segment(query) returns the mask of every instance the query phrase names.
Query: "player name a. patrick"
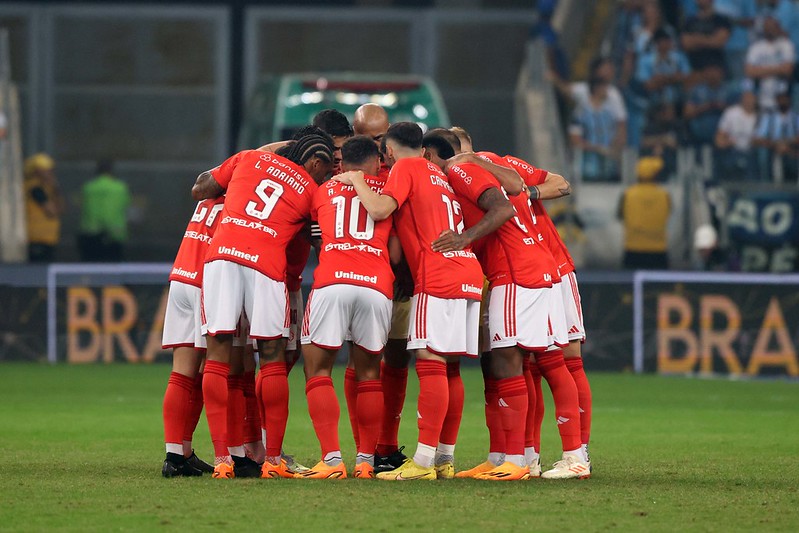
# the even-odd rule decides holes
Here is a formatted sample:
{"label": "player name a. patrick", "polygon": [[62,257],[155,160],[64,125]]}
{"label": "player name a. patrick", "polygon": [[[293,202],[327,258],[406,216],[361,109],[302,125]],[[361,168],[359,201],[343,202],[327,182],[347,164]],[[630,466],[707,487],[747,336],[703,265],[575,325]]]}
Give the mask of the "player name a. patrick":
{"label": "player name a. patrick", "polygon": [[228,255],[249,261],[257,264],[260,254],[250,254],[239,250],[234,247],[230,247],[220,246],[218,249],[218,253],[222,255]]}
{"label": "player name a. patrick", "polygon": [[197,276],[199,272],[190,272],[178,267],[174,267],[171,274],[175,275],[194,280]]}
{"label": "player name a. patrick", "polygon": [[376,285],[378,281],[378,275],[371,276],[354,273],[355,272],[335,271],[335,279],[347,279],[355,281],[363,281],[371,283]]}

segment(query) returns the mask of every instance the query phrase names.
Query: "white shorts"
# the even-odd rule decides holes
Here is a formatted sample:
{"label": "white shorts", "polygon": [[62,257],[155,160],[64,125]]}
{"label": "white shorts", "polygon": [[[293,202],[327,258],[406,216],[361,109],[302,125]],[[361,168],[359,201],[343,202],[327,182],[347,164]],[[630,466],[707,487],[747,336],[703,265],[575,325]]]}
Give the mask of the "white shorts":
{"label": "white shorts", "polygon": [[555,345],[559,347],[563,347],[567,346],[569,342],[568,331],[564,309],[564,304],[561,291],[561,286],[563,282],[554,284],[551,289],[549,321],[550,332],[549,345]]}
{"label": "white shorts", "polygon": [[293,351],[299,349],[301,330],[301,324],[298,317],[304,315],[302,290],[288,292],[289,304],[289,334],[286,348],[286,351]]}
{"label": "white shorts", "polygon": [[393,339],[406,340],[408,336],[410,318],[411,300],[407,299],[408,300],[396,301],[393,302],[391,321],[391,327],[388,334],[388,339]]}
{"label": "white shorts", "polygon": [[204,326],[209,335],[236,334],[242,309],[250,323],[250,337],[260,340],[271,340],[289,336],[288,298],[284,282],[274,280],[251,268],[224,260],[216,260],[205,264],[204,269],[203,298]]}
{"label": "white shorts", "polygon": [[571,272],[563,277],[560,287],[564,309],[569,341],[578,340],[585,341],[586,335],[581,304],[581,298],[575,272]]}
{"label": "white shorts", "polygon": [[365,351],[374,354],[379,354],[385,346],[391,321],[392,304],[391,300],[378,291],[365,287],[343,284],[335,284],[312,290],[306,306],[302,327],[302,344],[313,344],[326,349],[339,349],[345,340],[350,340]]}
{"label": "white shorts", "polygon": [[201,291],[199,287],[173,280],[170,283],[163,328],[162,345],[163,349],[181,347],[207,348],[202,332]]}
{"label": "white shorts", "polygon": [[425,349],[434,354],[446,356],[451,355],[465,355],[474,357],[478,356],[479,342],[480,301],[460,298],[456,299],[443,299],[418,292],[411,300],[410,316],[414,319],[410,320],[407,350]]}
{"label": "white shorts", "polygon": [[517,346],[527,351],[543,351],[550,345],[550,328],[549,317],[551,304],[550,303],[553,293],[551,288],[527,288],[512,284],[497,286],[491,289],[489,303],[489,333],[491,340],[491,349]]}

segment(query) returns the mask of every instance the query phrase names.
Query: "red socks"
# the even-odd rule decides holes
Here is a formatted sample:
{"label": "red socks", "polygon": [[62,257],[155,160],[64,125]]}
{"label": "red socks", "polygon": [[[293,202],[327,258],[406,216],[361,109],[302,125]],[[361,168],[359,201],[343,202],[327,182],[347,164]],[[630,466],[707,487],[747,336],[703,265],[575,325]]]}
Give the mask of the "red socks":
{"label": "red socks", "polygon": [[524,375],[497,380],[499,410],[506,441],[505,450],[506,455],[524,456],[526,415],[528,406],[528,392]]}
{"label": "red socks", "polygon": [[440,440],[441,431],[447,412],[449,403],[448,399],[449,395],[446,364],[442,362],[429,360],[416,360],[416,371],[419,379],[420,389],[418,400],[418,421],[419,437],[418,442],[431,447],[436,448]]}
{"label": "red socks", "polygon": [[190,400],[194,386],[194,379],[176,372],[172,372],[169,377],[167,386],[163,401],[164,442],[182,446],[184,434],[190,409]]}
{"label": "red socks", "polygon": [[541,449],[541,431],[545,410],[545,405],[543,397],[542,380],[542,376],[536,362],[533,360],[530,361],[530,370],[533,380],[535,390],[536,402],[534,411],[533,428],[533,442],[536,452],[540,453]]}
{"label": "red socks", "polygon": [[565,363],[577,387],[580,415],[581,439],[582,444],[589,444],[591,424],[592,398],[590,385],[583,367],[583,360],[579,357],[565,359]]}
{"label": "red socks", "polygon": [[489,452],[494,453],[505,453],[506,442],[505,439],[505,434],[502,423],[498,401],[499,397],[496,379],[484,376],[485,386],[484,392],[485,396],[485,413],[486,423],[489,433]]}
{"label": "red socks", "polygon": [[383,405],[384,401],[381,380],[368,380],[357,383],[357,416],[359,436],[357,452],[370,455],[375,453],[383,415]]}
{"label": "red socks", "polygon": [[[339,404],[333,386],[332,380],[329,376],[311,377],[306,383],[306,393],[309,412],[316,434],[321,446],[322,457],[325,457],[328,453],[340,450],[338,434],[338,425],[340,414]],[[266,436],[269,440],[269,429]]]}
{"label": "red socks", "polygon": [[406,395],[408,368],[397,368],[381,363],[381,379],[384,401],[384,407],[380,435],[378,440],[377,453],[381,455],[389,455],[398,449],[398,433],[401,415]]}
{"label": "red socks", "polygon": [[554,350],[536,354],[536,358],[539,370],[548,383],[553,396],[555,407],[555,414],[562,442],[563,450],[568,451],[577,449],[581,447],[580,434],[580,418],[577,389],[574,380],[566,367],[563,355],[561,350]]}
{"label": "red socks", "polygon": [[[244,395],[244,383],[242,375],[228,375],[228,382],[227,430],[227,444],[228,448],[241,447],[244,443],[244,426],[246,414],[246,403]],[[243,452],[242,455],[234,454],[238,456],[243,456]]]}
{"label": "red socks", "polygon": [[[204,404],[203,399],[203,388],[202,390],[203,377],[203,373],[198,373],[194,380],[194,383],[189,404],[183,438],[184,442],[189,443],[193,440],[193,436],[201,416]],[[190,448],[188,449],[184,448],[184,455],[188,456],[192,453]]]}
{"label": "red socks", "polygon": [[[543,401],[536,393],[535,383],[531,369],[531,361],[529,357],[525,357],[523,363],[523,374],[527,388],[528,394],[528,404],[526,416],[525,431],[525,448],[531,447],[535,447],[535,437],[536,415],[537,404],[539,400]],[[539,386],[540,384],[540,374],[539,376]]]}
{"label": "red socks", "polygon": [[262,409],[264,416],[262,423],[267,432],[266,453],[268,457],[280,457],[288,416],[288,409],[289,391],[285,362],[275,362],[262,365],[259,374],[264,374],[260,384]]}
{"label": "red socks", "polygon": [[256,385],[255,380],[255,371],[249,371],[244,373],[243,380],[243,389],[246,407],[244,434],[244,443],[261,442],[261,424],[259,403],[256,394],[255,389]]}
{"label": "red socks", "polygon": [[446,414],[439,439],[440,443],[452,445],[456,444],[459,429],[461,422],[464,404],[464,387],[460,372],[460,361],[446,363],[446,369],[449,398],[448,408]]}
{"label": "red socks", "polygon": [[354,440],[356,445],[357,450],[359,446],[359,429],[357,413],[357,407],[358,385],[354,368],[346,368],[344,379],[344,389],[345,397],[349,418]]}
{"label": "red socks", "polygon": [[226,436],[227,426],[228,379],[229,364],[216,361],[208,360],[205,365],[203,377],[203,396],[208,424],[216,458],[222,458],[228,456]]}

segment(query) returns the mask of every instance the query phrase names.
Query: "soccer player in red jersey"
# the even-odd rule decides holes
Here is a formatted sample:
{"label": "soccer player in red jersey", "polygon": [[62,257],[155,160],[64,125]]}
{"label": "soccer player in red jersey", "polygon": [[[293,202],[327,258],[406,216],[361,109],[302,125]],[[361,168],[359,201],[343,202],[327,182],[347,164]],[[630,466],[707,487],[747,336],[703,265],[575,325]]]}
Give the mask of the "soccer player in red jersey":
{"label": "soccer player in red jersey", "polygon": [[[555,463],[552,470],[543,473],[542,477],[555,479],[584,478],[589,476],[592,469],[588,449],[590,435],[592,399],[590,385],[583,367],[581,355],[581,345],[585,338],[585,328],[583,323],[579,289],[573,260],[543,205],[542,200],[570,194],[570,186],[561,176],[534,167],[521,159],[508,155],[504,157],[522,177],[534,212],[541,227],[545,242],[555,257],[563,282],[554,288],[559,293],[566,320],[565,326],[568,344],[562,350],[566,366],[577,388],[579,407],[580,454],[564,449],[563,459]],[[534,455],[540,454],[540,428],[543,411],[543,403],[534,421],[535,447]],[[552,349],[542,356],[549,360],[559,361],[558,350]],[[537,381],[536,387],[540,388],[540,358],[533,378]]]}
{"label": "soccer player in red jersey", "polygon": [[[314,273],[314,282],[303,320],[302,340],[306,374],[306,391],[310,415],[321,446],[322,460],[308,471],[294,476],[299,478],[322,479],[346,478],[338,437],[339,407],[331,378],[332,368],[339,350],[347,337],[352,341],[351,356],[357,381],[356,405],[359,437],[354,476],[360,478],[374,478],[373,461],[382,414],[383,394],[379,377],[381,353],[386,342],[390,323],[394,275],[391,270],[388,244],[392,223],[390,218],[375,222],[367,213],[353,187],[331,179],[315,192],[311,211],[321,230],[322,241],[319,254],[319,264]],[[376,176],[380,161],[378,149],[370,138],[357,135],[342,146],[343,170],[364,172],[364,182],[378,195],[386,182]]]}
{"label": "soccer player in red jersey", "polygon": [[[505,456],[501,464],[487,462],[465,472],[459,473],[459,477],[504,481],[529,479],[530,475],[524,451],[529,391],[523,373],[523,361],[529,351],[546,349],[550,342],[550,297],[555,265],[551,253],[537,242],[532,214],[525,198],[516,196],[508,200],[497,179],[476,162],[448,165],[446,160],[454,156],[453,147],[439,134],[433,132],[425,136],[426,153],[435,164],[446,167],[449,180],[460,200],[467,227],[479,224],[482,219],[492,214],[485,200],[490,195],[505,202],[511,214],[498,230],[473,245],[489,283],[489,330],[491,350],[490,376],[496,383],[498,412],[504,434],[504,449],[498,451]],[[444,235],[433,243],[434,250],[449,251],[463,249],[463,236]]]}
{"label": "soccer player in red jersey", "polygon": [[261,477],[293,477],[280,457],[288,412],[288,388],[283,337],[288,336],[288,305],[285,285],[286,245],[309,219],[312,195],[333,168],[333,146],[329,138],[311,134],[303,137],[292,144],[285,157],[256,150],[246,150],[236,154],[217,167],[200,175],[191,192],[196,199],[216,198],[226,191],[225,207],[204,267],[203,306],[208,348],[203,387],[206,410],[216,454],[214,477],[235,477],[234,465],[247,476],[251,475],[254,461],[244,456],[243,449],[225,449],[227,391],[226,385],[233,336],[243,310],[250,325],[250,336],[257,340],[263,377],[261,381],[261,399],[267,432],[266,459],[261,470]]}
{"label": "soccer player in red jersey", "polygon": [[206,344],[201,332],[201,293],[204,259],[214,233],[220,219],[219,214],[223,207],[224,196],[213,199],[209,199],[198,203],[186,229],[169,278],[170,286],[164,322],[162,348],[173,348],[173,366],[163,401],[163,414],[166,454],[162,469],[163,477],[186,476],[197,476],[213,468],[196,458],[192,449],[191,438],[201,413],[203,404],[202,397],[200,366]]}
{"label": "soccer player in red jersey", "polygon": [[[386,346],[380,375],[384,394],[384,411],[374,464],[376,473],[395,469],[400,466],[407,458],[399,447],[398,440],[399,425],[406,395],[408,368],[410,357],[407,347],[407,339],[410,317],[410,305],[413,292],[413,280],[406,260],[402,258],[397,264],[392,264],[395,276],[391,326]],[[368,103],[359,107],[354,114],[353,127],[356,134],[370,137],[379,148],[390,125],[388,115],[384,108],[374,103]],[[356,385],[354,371],[350,368],[345,376],[345,394],[348,400],[348,409],[354,404]],[[384,180],[388,178],[390,169],[382,158],[378,176]],[[353,427],[357,426],[357,420],[354,409],[350,409],[350,418],[355,421]]]}
{"label": "soccer player in red jersey", "polygon": [[[394,224],[415,281],[408,346],[416,355],[416,369],[420,384],[418,411],[419,439],[415,455],[397,469],[377,474],[378,479],[391,480],[436,479],[435,457],[449,405],[449,393],[446,364],[449,356],[477,356],[479,305],[482,288],[482,272],[474,254],[469,250],[446,253],[435,252],[430,245],[444,230],[459,231],[464,227],[460,206],[446,177],[439,168],[423,158],[422,131],[416,123],[403,122],[391,125],[383,139],[385,162],[393,168],[381,194],[375,193],[367,184],[360,173],[344,173],[335,179],[354,186],[359,198],[372,218],[378,222],[394,214]],[[481,227],[486,231],[495,230],[487,223]]]}

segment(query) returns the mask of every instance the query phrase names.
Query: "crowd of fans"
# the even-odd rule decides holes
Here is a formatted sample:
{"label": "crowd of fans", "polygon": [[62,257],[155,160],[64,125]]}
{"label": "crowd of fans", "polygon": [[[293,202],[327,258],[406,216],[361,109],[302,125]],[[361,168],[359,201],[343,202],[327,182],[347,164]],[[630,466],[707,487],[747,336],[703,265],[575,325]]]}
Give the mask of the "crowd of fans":
{"label": "crowd of fans", "polygon": [[796,67],[799,38],[799,0],[622,0],[615,16],[609,55],[592,61],[587,82],[569,83],[553,69],[552,79],[562,95],[573,104],[569,130],[573,147],[578,148],[582,178],[589,181],[611,181],[619,179],[621,154],[625,145],[639,150],[641,155],[662,157],[666,164],[665,176],[675,169],[678,148],[712,146],[714,151],[714,169],[717,179],[772,181],[779,173],[787,183],[797,179],[799,147],[799,115],[797,105],[799,71]]}

